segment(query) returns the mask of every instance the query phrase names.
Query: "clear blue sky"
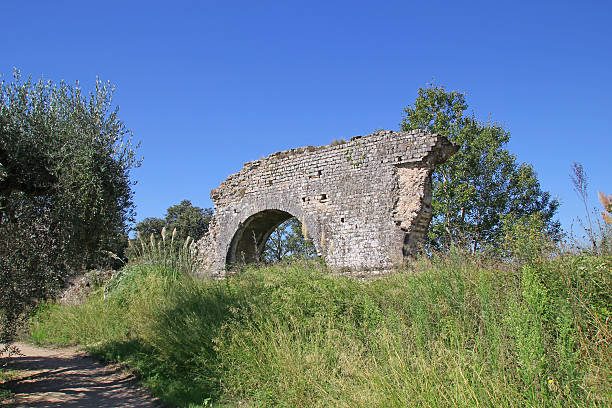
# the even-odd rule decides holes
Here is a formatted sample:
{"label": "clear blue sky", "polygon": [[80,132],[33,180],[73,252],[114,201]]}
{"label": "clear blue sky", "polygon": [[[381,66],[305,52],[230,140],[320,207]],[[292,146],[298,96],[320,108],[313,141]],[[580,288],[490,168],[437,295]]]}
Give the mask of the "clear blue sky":
{"label": "clear blue sky", "polygon": [[208,192],[246,162],[292,147],[327,144],[334,139],[369,133],[379,128],[398,130],[403,108],[415,101],[417,90],[431,81],[467,93],[468,104],[478,117],[503,123],[511,133],[509,148],[520,161],[533,164],[543,187],[561,200],[559,217],[567,229],[575,216],[585,214],[567,176],[574,161],[582,162],[590,178],[591,207],[596,205],[597,188],[612,193],[612,3],[587,1],[401,1],[276,1],[145,1],[4,1],[0,6],[2,45],[0,53],[0,72],[9,80],[14,66],[26,75],[70,82],[78,79],[84,87],[91,87],[97,76],[118,86],[114,102],[120,106],[120,117],[142,143],[143,166],[133,172],[138,220],[151,216],[163,216],[166,208],[185,198],[202,207],[212,206]]}

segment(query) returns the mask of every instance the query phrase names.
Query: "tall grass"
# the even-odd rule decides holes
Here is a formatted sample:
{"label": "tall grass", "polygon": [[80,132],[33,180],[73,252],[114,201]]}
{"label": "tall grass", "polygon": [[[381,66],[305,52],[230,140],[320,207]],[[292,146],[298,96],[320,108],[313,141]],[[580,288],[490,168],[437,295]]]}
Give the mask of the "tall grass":
{"label": "tall grass", "polygon": [[129,266],[127,275],[110,290],[95,292],[83,306],[46,306],[31,323],[32,337],[40,342],[79,343],[107,358],[125,362],[139,370],[146,384],[164,399],[181,406],[203,406],[206,400],[218,405],[305,407],[508,406],[571,406],[584,407],[611,406],[611,377],[610,321],[612,256],[579,255],[527,263],[521,268],[457,255],[419,262],[411,270],[366,282],[330,275],[317,263],[300,263],[251,269],[223,281],[194,280],[166,266],[148,264]]}
{"label": "tall grass", "polygon": [[183,243],[177,241],[177,228],[173,229],[169,237],[165,226],[161,232],[161,240],[156,240],[155,235],[151,234],[146,242],[138,231],[136,240],[128,240],[129,247],[127,252],[131,255],[130,260],[134,263],[158,264],[172,268],[180,272],[188,274],[195,272],[197,266],[197,246],[195,241],[189,235]]}

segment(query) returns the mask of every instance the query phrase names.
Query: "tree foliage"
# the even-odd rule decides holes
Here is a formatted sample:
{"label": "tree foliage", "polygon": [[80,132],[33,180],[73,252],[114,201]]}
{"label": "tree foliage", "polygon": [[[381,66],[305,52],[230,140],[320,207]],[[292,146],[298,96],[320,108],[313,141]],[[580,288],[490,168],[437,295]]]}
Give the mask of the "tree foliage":
{"label": "tree foliage", "polygon": [[157,237],[161,236],[162,229],[166,226],[166,220],[155,217],[148,217],[137,223],[134,229],[143,237],[147,238],[152,234]]}
{"label": "tree foliage", "polygon": [[175,205],[168,208],[164,219],[153,217],[146,218],[142,221],[136,224],[135,230],[145,237],[149,237],[152,233],[158,238],[161,234],[162,228],[165,227],[169,231],[177,230],[176,237],[177,242],[184,242],[188,236],[197,242],[208,230],[208,226],[210,222],[213,212],[211,208],[207,208],[203,209],[192,205],[191,201],[187,200],[182,200],[180,204]]}
{"label": "tree foliage", "polygon": [[0,341],[10,340],[12,333],[10,327],[27,306],[37,299],[46,296],[64,280],[70,272],[94,266],[108,259],[105,251],[119,251],[126,243],[126,224],[133,219],[132,186],[129,176],[130,170],[139,165],[132,139],[132,134],[118,117],[118,108],[113,108],[111,101],[114,87],[97,79],[93,92],[85,95],[78,85],[31,79],[23,81],[17,70],[12,82],[0,81],[0,286],[2,290],[0,305],[3,332]]}
{"label": "tree foliage", "polygon": [[274,263],[289,259],[308,259],[316,256],[316,250],[312,241],[306,239],[302,233],[302,225],[297,218],[293,217],[278,226],[272,233],[265,244],[262,256],[264,262],[269,263]]}
{"label": "tree foliage", "polygon": [[166,219],[167,228],[171,231],[176,228],[180,240],[184,240],[189,236],[198,241],[207,231],[212,215],[212,209],[208,208],[203,209],[194,205],[188,200],[182,200],[180,204],[169,207],[166,213]]}
{"label": "tree foliage", "polygon": [[511,214],[516,223],[528,219],[531,215],[538,214],[550,236],[559,237],[561,224],[553,219],[559,204],[549,193],[541,189],[537,176],[531,165],[516,162],[516,157],[504,148],[510,138],[510,133],[497,123],[484,123],[471,116],[463,115],[468,107],[464,94],[456,91],[448,92],[445,88],[433,85],[418,90],[418,96],[414,104],[404,109],[404,115],[401,125],[402,130],[422,129],[447,136],[451,142],[460,146],[460,150],[447,162],[438,166],[433,173],[433,217],[429,235],[431,245],[440,249],[446,249],[453,245],[467,246],[472,252],[496,246],[500,244],[504,231],[503,218]]}

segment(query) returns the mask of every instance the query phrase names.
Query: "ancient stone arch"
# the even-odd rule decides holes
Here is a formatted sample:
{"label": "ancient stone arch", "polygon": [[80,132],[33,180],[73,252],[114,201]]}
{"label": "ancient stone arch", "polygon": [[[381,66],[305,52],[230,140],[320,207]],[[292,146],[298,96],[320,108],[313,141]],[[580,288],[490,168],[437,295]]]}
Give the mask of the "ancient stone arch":
{"label": "ancient stone arch", "polygon": [[435,165],[445,161],[458,150],[445,137],[420,131],[403,132],[381,131],[374,134],[318,147],[311,146],[275,153],[265,158],[247,163],[238,173],[231,175],[217,188],[210,191],[215,207],[208,234],[197,243],[204,263],[199,276],[225,277],[226,266],[236,263],[257,261],[268,237],[280,223],[293,216],[301,221],[308,236],[313,242],[319,255],[325,259],[327,265],[336,270],[369,273],[386,271],[414,254],[422,244],[432,215],[431,204],[431,173]]}

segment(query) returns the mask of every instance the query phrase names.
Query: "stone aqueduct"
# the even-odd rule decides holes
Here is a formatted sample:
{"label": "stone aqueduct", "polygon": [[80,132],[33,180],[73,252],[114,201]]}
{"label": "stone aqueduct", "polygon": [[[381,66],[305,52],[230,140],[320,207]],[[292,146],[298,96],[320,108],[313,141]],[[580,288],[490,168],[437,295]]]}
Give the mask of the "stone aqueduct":
{"label": "stone aqueduct", "polygon": [[323,257],[330,268],[347,272],[372,273],[387,271],[415,253],[424,240],[432,216],[431,201],[431,173],[434,166],[447,160],[458,149],[444,137],[419,131],[403,132],[381,131],[371,135],[353,138],[349,141],[318,147],[311,146],[275,153],[265,158],[247,163],[238,173],[231,175],[217,188],[210,192],[216,209],[207,233],[198,243],[204,267],[198,274],[203,277],[223,278],[230,264],[256,261],[263,250],[266,240],[279,224],[293,216],[302,222],[319,255]]}

